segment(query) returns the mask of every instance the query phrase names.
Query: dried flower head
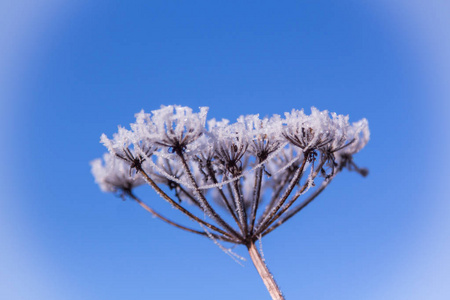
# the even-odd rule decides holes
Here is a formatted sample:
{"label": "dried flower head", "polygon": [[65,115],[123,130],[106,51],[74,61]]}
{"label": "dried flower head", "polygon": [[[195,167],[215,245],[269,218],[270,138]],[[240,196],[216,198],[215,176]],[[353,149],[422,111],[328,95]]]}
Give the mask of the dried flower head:
{"label": "dried flower head", "polygon": [[145,182],[141,176],[130,176],[129,171],[130,167],[131,166],[124,161],[108,153],[104,153],[103,159],[96,159],[91,162],[91,170],[97,184],[98,184],[102,191],[107,192],[129,191],[138,186],[145,184]]}
{"label": "dried flower head", "polygon": [[204,129],[208,108],[206,107],[201,107],[199,113],[193,113],[191,108],[187,107],[168,105],[170,106],[162,106],[161,109],[152,111],[153,133],[149,134],[150,139],[156,144],[168,148],[173,152],[184,151],[188,145],[196,140],[204,133]]}
{"label": "dried flower head", "polygon": [[[282,118],[278,115],[262,118],[257,115],[240,116],[234,124],[224,119],[220,121],[208,120],[208,130],[205,126],[208,108],[202,106],[197,114],[190,108],[170,104],[148,114],[143,111],[136,114],[136,122],[130,125],[130,130],[120,127],[111,140],[102,134],[101,141],[111,154],[104,154],[105,165],[99,160],[92,161],[92,172],[101,189],[110,192],[122,191],[159,219],[181,229],[208,237],[230,254],[218,241],[245,245],[260,274],[274,299],[282,299],[282,295],[255,247],[255,241],[275,230],[315,199],[337,174],[345,168],[367,176],[367,169],[357,167],[352,156],[367,145],[370,134],[366,118],[350,125],[349,117],[312,108],[309,116],[302,110],[293,110]],[[199,230],[177,223],[157,213],[133,194],[130,189],[147,182],[161,197],[199,226]]]}

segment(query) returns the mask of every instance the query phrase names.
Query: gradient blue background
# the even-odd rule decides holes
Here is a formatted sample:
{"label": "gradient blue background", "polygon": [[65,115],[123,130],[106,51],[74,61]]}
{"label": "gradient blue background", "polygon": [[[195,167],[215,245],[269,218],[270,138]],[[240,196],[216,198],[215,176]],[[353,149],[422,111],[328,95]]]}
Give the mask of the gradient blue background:
{"label": "gradient blue background", "polygon": [[[349,115],[352,121],[365,117],[369,120],[372,135],[369,145],[355,157],[358,164],[370,168],[367,179],[346,171],[307,209],[263,240],[264,253],[270,268],[288,299],[450,299],[450,208],[448,188],[450,37],[450,6],[444,1],[375,1],[266,1],[242,3],[238,1],[121,1],[30,1],[0,1],[0,132],[1,136],[0,265],[0,299],[270,299],[250,260],[239,266],[208,240],[179,231],[154,219],[134,203],[101,193],[90,174],[89,161],[102,155],[105,150],[98,142],[101,133],[112,134],[118,124],[127,126],[140,109],[153,110],[164,104],[210,107],[209,117],[234,119],[243,114],[258,113],[264,116],[312,106]],[[136,192],[166,214],[177,214],[145,187]],[[234,251],[246,257],[245,249],[237,247]]]}

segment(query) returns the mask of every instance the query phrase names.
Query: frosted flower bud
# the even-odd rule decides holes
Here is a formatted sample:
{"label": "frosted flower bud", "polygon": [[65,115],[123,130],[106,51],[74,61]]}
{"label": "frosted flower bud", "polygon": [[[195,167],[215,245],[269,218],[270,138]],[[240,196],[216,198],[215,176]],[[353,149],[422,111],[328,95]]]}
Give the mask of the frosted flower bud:
{"label": "frosted flower bud", "polygon": [[242,161],[241,161],[247,150],[251,137],[242,122],[238,122],[230,125],[228,125],[228,120],[224,120],[220,122],[210,122],[210,136],[212,136],[214,141],[214,146],[216,158],[216,162],[222,169],[222,170],[230,173],[235,176],[240,174],[242,170]]}
{"label": "frosted flower bud", "polygon": [[251,141],[249,151],[258,157],[260,161],[264,161],[268,156],[279,148],[282,143],[280,132],[282,132],[282,122],[280,116],[275,115],[271,118],[267,118],[260,119],[258,115],[249,115],[245,116],[241,116],[237,121],[243,123]]}
{"label": "frosted flower bud", "polygon": [[348,116],[340,115],[335,114],[337,113],[331,113],[332,118],[331,118],[329,123],[330,137],[332,137],[331,141],[319,148],[324,151],[333,151],[333,152],[351,142],[348,138],[348,131],[350,126],[348,122]]}
{"label": "frosted flower bud", "polygon": [[133,137],[133,133],[120,126],[118,128],[118,132],[113,134],[113,138],[111,139],[110,139],[104,134],[101,135],[100,142],[107,148],[110,153],[115,154],[119,154],[123,153],[124,149],[128,148],[133,142],[134,138]]}
{"label": "frosted flower bud", "polygon": [[347,130],[347,141],[344,145],[336,149],[332,152],[328,151],[329,166],[332,160],[333,164],[332,167],[334,172],[334,166],[339,166],[339,169],[346,168],[351,171],[355,171],[359,173],[363,176],[365,176],[369,173],[367,169],[358,167],[353,161],[353,154],[357,153],[366,145],[369,140],[370,136],[370,132],[368,127],[368,123],[366,119],[361,120],[353,123]]}
{"label": "frosted flower bud", "polygon": [[174,151],[184,151],[187,145],[193,142],[203,134],[205,130],[205,125],[208,108],[206,107],[200,107],[200,113],[193,113],[191,108],[187,107],[168,105],[170,106],[162,106],[161,109],[153,111],[152,121],[154,125],[154,132],[150,135],[155,144],[169,148]]}
{"label": "frosted flower bud", "polygon": [[340,115],[335,114],[337,113],[331,113],[332,118],[329,121],[330,138],[332,135],[332,139],[328,142],[317,148],[321,151],[321,153],[323,160],[326,160],[326,165],[332,170],[328,175],[324,168],[322,171],[322,175],[327,178],[331,177],[335,172],[335,168],[339,165],[336,161],[335,152],[336,152],[348,146],[355,141],[352,139],[349,140],[348,133],[350,126],[348,122],[348,116]]}
{"label": "frosted flower bud", "polygon": [[130,125],[133,133],[132,138],[132,142],[137,153],[143,157],[147,158],[150,157],[152,153],[158,149],[154,142],[151,138],[155,131],[156,130],[152,120],[151,119],[151,114],[147,114],[142,109],[139,113],[135,114],[136,122],[131,124]]}
{"label": "frosted flower bud", "polygon": [[320,111],[312,106],[310,116],[305,115],[303,110],[294,110],[290,113],[285,113],[285,129],[283,134],[286,139],[293,144],[301,148],[305,152],[321,147],[332,141],[334,136],[334,129],[331,123],[328,115],[328,111]]}
{"label": "frosted flower bud", "polygon": [[179,161],[175,161],[164,157],[158,156],[156,160],[155,165],[159,168],[154,170],[153,170],[152,174],[155,178],[155,182],[162,183],[172,188],[176,186],[174,181],[170,178],[179,179],[183,176],[184,172],[181,164]]}
{"label": "frosted flower bud", "polygon": [[264,166],[266,170],[271,176],[271,180],[266,181],[267,185],[274,187],[285,180],[286,174],[290,173],[293,174],[302,162],[304,156],[302,151],[298,152],[298,148],[289,144],[280,151]]}
{"label": "frosted flower bud", "polygon": [[365,118],[357,122],[354,122],[348,129],[347,133],[348,137],[347,139],[353,141],[353,142],[346,147],[336,152],[340,155],[352,155],[360,151],[368,142],[370,138],[370,133],[367,120]]}
{"label": "frosted flower bud", "polygon": [[200,165],[199,167],[202,168],[206,167],[207,164],[211,163],[214,158],[215,154],[215,149],[214,138],[207,133],[205,133],[192,143],[188,145],[186,152],[188,153],[190,157]]}
{"label": "frosted flower bud", "polygon": [[129,191],[134,188],[145,183],[145,181],[140,176],[130,177],[130,166],[125,161],[114,156],[108,153],[104,153],[103,159],[96,159],[91,162],[91,171],[95,179],[95,181],[103,192],[117,192],[118,190]]}
{"label": "frosted flower bud", "polygon": [[107,147],[110,153],[121,159],[129,164],[130,168],[130,174],[132,169],[136,169],[137,172],[140,169],[142,164],[153,152],[154,148],[150,146],[150,147],[142,147],[142,141],[139,140],[134,132],[129,131],[121,127],[119,127],[118,133],[113,134],[113,139],[108,139],[106,135],[102,134],[101,138],[101,142]]}
{"label": "frosted flower bud", "polygon": [[143,109],[139,113],[135,114],[136,122],[131,124],[130,125],[131,128],[133,133],[134,133],[137,140],[149,140],[152,136],[156,130],[156,127],[151,119],[151,114],[145,113]]}

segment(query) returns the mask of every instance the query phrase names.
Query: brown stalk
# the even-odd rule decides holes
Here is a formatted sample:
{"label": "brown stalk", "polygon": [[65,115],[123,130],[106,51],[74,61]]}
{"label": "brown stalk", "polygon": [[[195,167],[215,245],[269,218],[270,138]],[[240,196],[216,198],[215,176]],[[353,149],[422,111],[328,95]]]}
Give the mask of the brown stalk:
{"label": "brown stalk", "polygon": [[307,206],[310,203],[325,189],[334,177],[334,174],[333,176],[329,178],[327,182],[323,183],[317,190],[301,203],[292,210],[284,215],[284,217],[277,222],[271,227],[265,231],[262,235],[263,236],[267,235],[278,227],[283,224],[297,213]]}
{"label": "brown stalk", "polygon": [[279,184],[279,185],[274,192],[271,198],[270,202],[266,207],[262,215],[259,219],[257,223],[262,223],[260,222],[264,219],[274,206],[284,187],[289,183],[290,179],[290,177],[295,173],[292,171],[288,171],[288,174],[286,174],[285,178],[282,182],[282,184]]}
{"label": "brown stalk", "polygon": [[[222,189],[222,188],[217,187],[217,189],[223,200],[227,208],[227,209],[232,216],[236,223],[239,227],[243,236],[245,235],[245,233],[232,207],[231,206],[229,201]],[[216,177],[214,173],[214,171],[210,166],[207,167],[208,171],[208,174],[211,178],[214,184],[218,184],[217,178]]]}
{"label": "brown stalk", "polygon": [[250,218],[251,220],[250,234],[254,233],[253,232],[255,222],[256,218],[256,215],[260,200],[261,192],[262,175],[263,169],[265,167],[261,166],[258,170],[255,171],[255,183],[254,188],[252,205],[251,216]]}
{"label": "brown stalk", "polygon": [[[143,202],[130,191],[126,192],[126,193],[142,207],[147,211],[153,215],[155,217],[173,226],[186,231],[208,237],[207,233],[203,231],[199,231],[182,225],[170,220],[158,213]],[[228,238],[222,235],[219,235],[211,233],[212,236],[216,239],[222,240],[228,242],[235,243],[236,241]]]}
{"label": "brown stalk", "polygon": [[170,197],[162,190],[155,183],[142,168],[138,168],[137,171],[141,173],[147,182],[157,193],[159,195],[173,206],[195,221],[206,226],[208,228],[215,231],[220,233],[232,239],[235,237],[233,236],[221,229],[215,226],[214,225],[202,220],[196,216],[191,213],[183,207],[180,205]]}
{"label": "brown stalk", "polygon": [[296,171],[287,189],[284,193],[280,200],[275,208],[272,209],[270,214],[265,217],[258,226],[255,231],[255,236],[256,236],[264,230],[261,228],[267,228],[266,225],[275,215],[282,206],[289,196],[297,183],[303,172],[306,164],[307,159],[305,154],[305,158],[302,163],[302,164]]}
{"label": "brown stalk", "polygon": [[[265,229],[266,229],[281,216],[285,213],[300,196],[307,188],[309,184],[309,180],[296,192],[296,193],[288,203],[269,221],[262,227],[261,227],[259,232],[256,233],[258,234],[262,233]],[[319,171],[323,166],[326,161],[324,159],[316,169],[311,179],[310,180],[314,180],[317,175]]]}
{"label": "brown stalk", "polygon": [[200,203],[204,209],[207,214],[218,224],[223,227],[230,233],[227,234],[240,240],[243,240],[243,237],[238,234],[230,225],[223,220],[217,212],[213,209],[200,190],[195,180],[193,175],[190,170],[183,153],[180,149],[179,151],[175,151],[180,158],[184,168],[188,176],[189,180],[191,184],[194,188],[196,196],[197,196]]}
{"label": "brown stalk", "polygon": [[252,240],[247,246],[249,253],[253,263],[264,283],[267,289],[273,300],[284,300],[282,293],[270,272],[267,267],[264,260],[261,256],[256,247],[254,242]]}
{"label": "brown stalk", "polygon": [[235,202],[235,207],[236,205],[237,209],[239,220],[243,229],[243,235],[246,236],[248,232],[248,228],[246,211],[245,209],[244,202],[241,191],[239,188],[238,180],[236,180],[231,183],[230,184]]}

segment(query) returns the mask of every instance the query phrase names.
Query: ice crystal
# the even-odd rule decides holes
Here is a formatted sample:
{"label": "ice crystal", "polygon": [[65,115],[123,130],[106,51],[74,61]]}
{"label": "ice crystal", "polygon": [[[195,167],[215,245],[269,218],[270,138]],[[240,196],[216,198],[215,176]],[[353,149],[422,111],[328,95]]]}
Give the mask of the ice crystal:
{"label": "ice crystal", "polygon": [[153,132],[148,134],[150,138],[155,144],[169,148],[173,151],[184,151],[187,145],[193,142],[203,134],[208,108],[206,107],[201,107],[199,113],[193,113],[191,108],[187,107],[168,105],[170,106],[162,106],[161,109],[152,111]]}
{"label": "ice crystal", "polygon": [[107,192],[127,191],[144,184],[146,182],[139,176],[131,176],[129,171],[131,167],[126,162],[108,153],[104,153],[103,159],[96,159],[91,162],[91,170],[96,182],[102,191]]}

